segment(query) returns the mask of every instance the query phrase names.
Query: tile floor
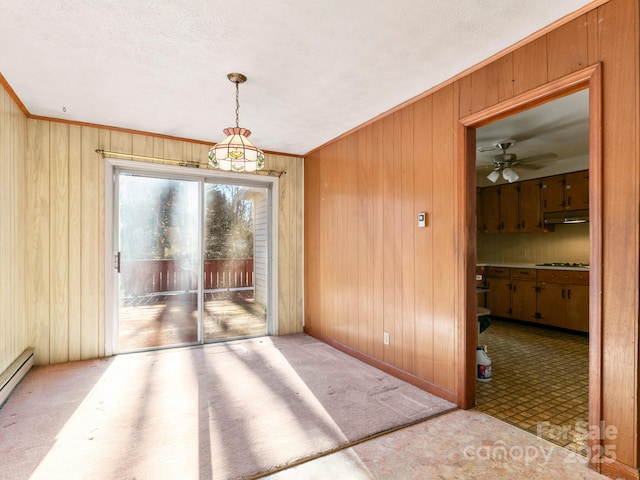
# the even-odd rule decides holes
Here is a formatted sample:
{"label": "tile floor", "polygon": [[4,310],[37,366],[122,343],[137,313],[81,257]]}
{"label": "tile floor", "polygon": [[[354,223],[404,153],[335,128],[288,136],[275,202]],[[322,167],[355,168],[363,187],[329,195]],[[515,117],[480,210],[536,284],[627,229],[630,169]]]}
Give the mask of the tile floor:
{"label": "tile floor", "polygon": [[587,448],[586,428],[588,419],[588,337],[584,334],[572,333],[498,319],[493,319],[491,326],[479,335],[479,343],[488,345],[488,354],[492,362],[492,381],[484,383],[477,381],[477,409],[579,454],[586,456]]}

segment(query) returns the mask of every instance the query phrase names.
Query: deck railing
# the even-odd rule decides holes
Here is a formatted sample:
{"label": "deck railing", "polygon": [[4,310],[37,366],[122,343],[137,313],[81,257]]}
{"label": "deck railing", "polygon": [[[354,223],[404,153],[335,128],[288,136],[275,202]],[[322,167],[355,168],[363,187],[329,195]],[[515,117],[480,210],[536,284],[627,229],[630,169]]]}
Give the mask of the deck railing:
{"label": "deck railing", "polygon": [[[198,277],[197,266],[194,270],[192,262],[187,260],[136,260],[132,261],[123,261],[121,268],[121,289],[124,295],[130,296],[145,295],[163,292],[186,291],[195,291],[198,287]],[[253,259],[234,259],[232,260],[204,260],[204,291],[249,288],[254,287]]]}

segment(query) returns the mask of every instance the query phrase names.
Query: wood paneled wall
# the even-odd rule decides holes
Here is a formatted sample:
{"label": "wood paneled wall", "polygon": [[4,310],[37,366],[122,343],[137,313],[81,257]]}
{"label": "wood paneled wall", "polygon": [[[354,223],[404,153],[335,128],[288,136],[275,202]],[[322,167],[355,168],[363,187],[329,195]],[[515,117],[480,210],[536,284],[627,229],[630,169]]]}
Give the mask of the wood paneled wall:
{"label": "wood paneled wall", "polygon": [[[305,159],[305,331],[456,401],[464,394],[455,379],[461,376],[459,326],[463,323],[465,299],[460,287],[467,252],[458,249],[464,234],[459,215],[465,211],[461,168],[456,145],[465,144],[458,136],[458,120],[601,61],[603,91],[602,278],[603,360],[602,373],[602,420],[618,429],[616,438],[604,440],[618,462],[602,468],[637,479],[638,455],[638,323],[640,179],[639,98],[639,16],[637,0],[611,0],[507,53],[480,68],[311,153]],[[427,228],[417,228],[417,213],[427,211]],[[384,331],[390,333],[390,346],[383,345]]]}
{"label": "wood paneled wall", "polygon": [[30,342],[30,332],[26,310],[25,270],[26,240],[26,172],[24,159],[26,155],[27,121],[24,115],[4,88],[0,87],[0,247],[0,259],[0,374],[25,350],[32,346]]}
{"label": "wood paneled wall", "polygon": [[[104,318],[104,233],[105,229],[104,178],[104,164],[96,149],[179,160],[206,158],[209,146],[201,144],[113,130],[29,118],[26,163],[28,251],[27,263],[28,317],[32,330],[37,365],[104,356],[105,352],[105,322],[112,320]],[[302,331],[302,180],[303,167],[301,158],[266,154],[266,168],[287,170],[280,179],[279,228],[280,255],[279,262],[279,334]]]}

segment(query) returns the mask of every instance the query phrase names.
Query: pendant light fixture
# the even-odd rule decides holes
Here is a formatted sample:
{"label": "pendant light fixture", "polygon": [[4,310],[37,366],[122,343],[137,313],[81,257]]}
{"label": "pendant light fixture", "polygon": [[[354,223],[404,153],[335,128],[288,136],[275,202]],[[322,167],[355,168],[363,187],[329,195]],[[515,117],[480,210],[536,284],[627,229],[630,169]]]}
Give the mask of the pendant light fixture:
{"label": "pendant light fixture", "polygon": [[240,73],[228,73],[227,78],[233,83],[235,83],[236,93],[236,126],[223,129],[227,138],[213,146],[210,150],[208,156],[210,167],[227,171],[242,172],[244,171],[249,172],[260,170],[264,167],[264,155],[263,151],[256,147],[248,138],[251,134],[250,130],[239,127],[239,84],[243,83],[247,80],[246,76]]}

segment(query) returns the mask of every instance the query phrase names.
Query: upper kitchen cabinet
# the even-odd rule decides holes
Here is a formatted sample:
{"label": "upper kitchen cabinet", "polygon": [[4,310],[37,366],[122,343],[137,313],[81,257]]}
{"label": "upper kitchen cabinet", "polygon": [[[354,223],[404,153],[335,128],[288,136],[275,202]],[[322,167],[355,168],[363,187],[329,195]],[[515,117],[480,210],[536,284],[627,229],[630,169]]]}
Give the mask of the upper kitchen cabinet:
{"label": "upper kitchen cabinet", "polygon": [[542,228],[541,193],[540,180],[535,179],[514,183],[482,188],[477,198],[478,204],[478,231],[482,233],[525,233],[540,232]]}
{"label": "upper kitchen cabinet", "polygon": [[483,222],[481,231],[485,233],[501,233],[501,216],[500,212],[501,202],[500,200],[501,196],[500,186],[482,188],[482,206]]}
{"label": "upper kitchen cabinet", "polygon": [[542,228],[541,193],[541,181],[538,179],[524,181],[519,183],[519,199],[518,203],[519,213],[519,227],[518,231],[522,233],[527,233],[540,232]]}
{"label": "upper kitchen cabinet", "polygon": [[589,207],[589,177],[588,170],[543,178],[541,186],[542,213],[568,210],[584,209]]}
{"label": "upper kitchen cabinet", "polygon": [[505,184],[500,186],[500,231],[503,233],[514,233],[519,231],[520,220],[519,219],[519,184],[514,183],[512,184]]}
{"label": "upper kitchen cabinet", "polygon": [[567,210],[582,209],[589,209],[589,173],[587,169],[586,171],[582,171],[565,174],[565,196],[567,204],[566,207]]}

